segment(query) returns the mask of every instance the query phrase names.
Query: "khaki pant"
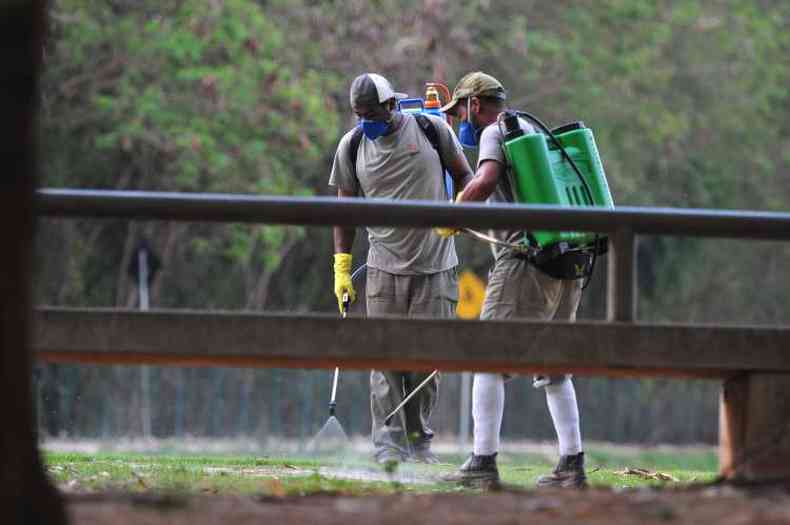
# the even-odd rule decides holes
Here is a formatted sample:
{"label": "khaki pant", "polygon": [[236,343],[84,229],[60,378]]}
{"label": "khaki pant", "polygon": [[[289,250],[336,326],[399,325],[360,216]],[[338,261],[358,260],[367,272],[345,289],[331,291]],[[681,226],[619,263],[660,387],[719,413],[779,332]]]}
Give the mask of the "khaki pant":
{"label": "khaki pant", "polygon": [[[497,260],[490,273],[485,298],[480,317],[481,320],[524,319],[549,320],[564,320],[575,321],[582,292],[582,280],[559,280],[546,275],[523,259],[510,256],[504,256]],[[545,382],[558,383],[571,375],[535,376],[532,383],[537,387]],[[512,375],[506,375],[506,379],[511,379]]]}
{"label": "khaki pant", "polygon": [[[438,400],[439,374],[421,389],[393,418],[388,426],[383,421],[406,396],[428,376],[429,372],[387,371],[372,370],[370,378],[372,429],[372,439],[377,451],[394,449],[408,456],[414,448],[428,448],[434,432],[429,427],[430,416]],[[433,274],[417,275],[397,275],[368,267],[367,276],[367,310],[369,318],[392,315],[415,317],[454,318],[458,295],[457,273],[454,269]]]}
{"label": "khaki pant", "polygon": [[521,258],[504,256],[497,260],[490,274],[480,319],[510,319],[567,320],[574,321],[581,297],[582,287],[582,280],[559,280],[548,276]]}

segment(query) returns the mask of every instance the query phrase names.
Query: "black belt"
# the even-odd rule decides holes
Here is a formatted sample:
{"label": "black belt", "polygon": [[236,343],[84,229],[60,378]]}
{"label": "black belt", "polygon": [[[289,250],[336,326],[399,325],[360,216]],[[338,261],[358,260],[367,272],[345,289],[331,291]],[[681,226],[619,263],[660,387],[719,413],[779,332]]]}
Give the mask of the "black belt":
{"label": "black belt", "polygon": [[608,246],[606,237],[598,239],[593,246],[575,247],[565,242],[559,242],[535,252],[512,252],[513,257],[525,260],[550,277],[562,280],[572,280],[589,278],[593,269],[593,263],[595,256],[605,253]]}

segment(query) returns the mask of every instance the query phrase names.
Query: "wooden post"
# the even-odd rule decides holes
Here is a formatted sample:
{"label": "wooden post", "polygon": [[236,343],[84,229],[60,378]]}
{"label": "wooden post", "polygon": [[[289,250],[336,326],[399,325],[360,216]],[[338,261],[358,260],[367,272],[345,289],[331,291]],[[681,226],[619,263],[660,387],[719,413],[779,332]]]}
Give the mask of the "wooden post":
{"label": "wooden post", "polygon": [[64,524],[66,519],[62,500],[46,478],[37,445],[37,435],[33,413],[31,376],[32,356],[29,335],[32,308],[30,299],[33,235],[33,197],[35,166],[35,115],[37,96],[37,76],[40,63],[45,12],[45,1],[5,1],[0,8],[0,63],[3,69],[3,81],[0,85],[0,152],[0,208],[4,213],[0,228],[3,249],[0,258],[0,397],[3,401],[3,422],[0,433],[0,521],[10,524]]}
{"label": "wooden post", "polygon": [[609,240],[609,253],[607,257],[607,321],[634,322],[636,318],[637,291],[636,262],[637,236],[630,229],[619,229]]}
{"label": "wooden post", "polygon": [[790,479],[790,374],[751,373],[736,376],[725,381],[722,389],[720,419],[720,472],[724,477],[739,481],[766,481]]}

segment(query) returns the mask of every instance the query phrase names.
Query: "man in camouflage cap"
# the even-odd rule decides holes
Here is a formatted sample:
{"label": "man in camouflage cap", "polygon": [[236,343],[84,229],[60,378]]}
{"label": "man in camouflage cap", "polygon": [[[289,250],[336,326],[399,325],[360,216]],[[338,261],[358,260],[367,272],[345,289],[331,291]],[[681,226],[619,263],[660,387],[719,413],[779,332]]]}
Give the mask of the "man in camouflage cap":
{"label": "man in camouflage cap", "polygon": [[[506,95],[504,88],[498,80],[491,76],[482,72],[474,72],[466,75],[459,81],[453,92],[450,102],[441,108],[441,111],[457,117],[460,113],[471,115],[471,102],[483,103],[486,108],[503,108]],[[477,148],[477,135],[482,131],[482,127],[475,127],[470,119],[463,119],[459,128],[459,140],[465,148]]]}
{"label": "man in camouflage cap", "polygon": [[[500,204],[515,202],[511,169],[504,154],[504,138],[496,120],[505,109],[506,93],[500,82],[493,77],[481,72],[474,72],[463,77],[455,88],[452,99],[442,110],[461,120],[459,139],[464,146],[478,149],[477,171],[475,177],[458,196],[456,202],[486,201]],[[582,280],[560,280],[543,273],[511,248],[496,245],[494,265],[490,273],[481,319],[514,319],[521,318],[574,320],[581,296]],[[473,393],[474,452],[457,472],[445,479],[465,484],[485,486],[498,483],[499,478],[496,460],[499,445],[499,436],[504,408],[504,378],[502,374],[478,373],[474,376]],[[538,479],[538,486],[583,487],[586,483],[577,401],[570,375],[536,376],[532,384],[537,388],[545,388],[548,406],[559,441],[560,462],[552,473]],[[509,244],[519,243],[524,237],[524,230],[490,232],[499,240]],[[458,230],[451,228],[435,228],[436,233],[442,237],[453,236]],[[520,119],[519,125],[526,134],[536,132],[528,122]]]}
{"label": "man in camouflage cap", "polygon": [[451,100],[447,104],[441,108],[442,112],[454,114],[454,109],[459,102],[471,97],[489,97],[501,100],[506,100],[506,93],[504,88],[500,82],[492,76],[482,72],[473,72],[466,75],[460,79],[453,92]]}

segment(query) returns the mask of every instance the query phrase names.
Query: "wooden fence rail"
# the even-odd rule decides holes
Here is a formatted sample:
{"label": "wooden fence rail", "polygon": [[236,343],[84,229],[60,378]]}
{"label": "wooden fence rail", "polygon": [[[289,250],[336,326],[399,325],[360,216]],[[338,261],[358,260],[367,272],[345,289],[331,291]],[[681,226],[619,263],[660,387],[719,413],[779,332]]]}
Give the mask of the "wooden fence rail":
{"label": "wooden fence rail", "polygon": [[33,342],[39,359],[62,362],[248,366],[429,369],[525,372],[544,371],[602,375],[712,377],[723,379],[720,442],[721,473],[729,477],[761,481],[790,478],[790,328],[654,325],[637,322],[636,254],[638,235],[670,235],[790,241],[790,213],[662,209],[658,208],[574,209],[543,206],[424,203],[350,199],[67,190],[39,190],[35,206],[39,215],[61,217],[125,218],[129,219],[356,226],[385,225],[408,227],[452,226],[591,231],[609,235],[607,299],[608,322],[471,321],[396,319],[339,319],[323,316],[285,316],[196,312],[39,309],[36,313]]}

